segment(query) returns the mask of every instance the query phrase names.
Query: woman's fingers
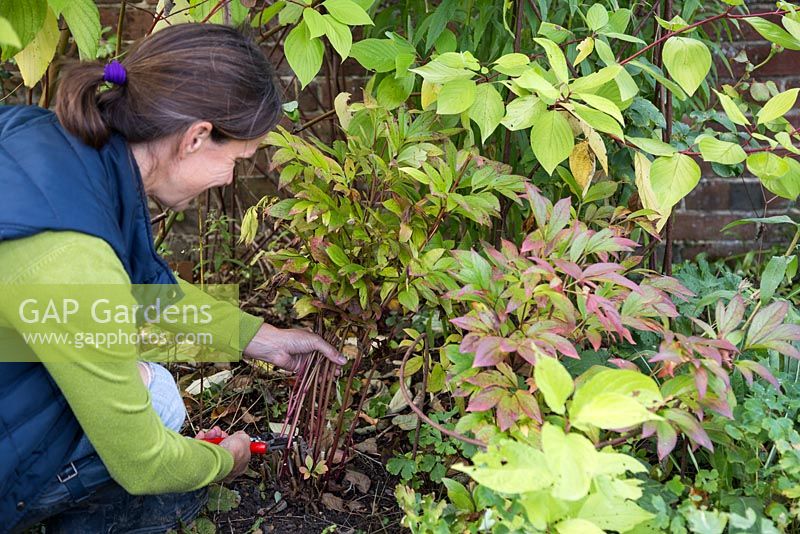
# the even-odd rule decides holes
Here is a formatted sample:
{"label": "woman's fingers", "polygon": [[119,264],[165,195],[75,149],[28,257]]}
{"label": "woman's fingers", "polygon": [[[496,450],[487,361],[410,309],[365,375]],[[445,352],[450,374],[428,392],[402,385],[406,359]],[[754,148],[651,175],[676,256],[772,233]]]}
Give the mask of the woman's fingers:
{"label": "woman's fingers", "polygon": [[196,434],[196,439],[200,439],[227,438],[229,435],[218,426],[214,426],[211,430],[202,430]]}
{"label": "woman's fingers", "polygon": [[324,355],[329,360],[338,365],[343,365],[347,363],[347,358],[321,337],[313,333],[314,338],[313,342],[314,350],[318,351]]}

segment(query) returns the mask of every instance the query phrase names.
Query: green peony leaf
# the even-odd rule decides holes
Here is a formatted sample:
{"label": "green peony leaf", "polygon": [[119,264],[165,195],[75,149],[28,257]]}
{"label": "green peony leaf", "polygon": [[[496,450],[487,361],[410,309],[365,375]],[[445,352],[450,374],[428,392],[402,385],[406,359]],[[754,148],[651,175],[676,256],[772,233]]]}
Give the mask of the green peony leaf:
{"label": "green peony leaf", "polygon": [[536,117],[530,133],[531,146],[535,156],[547,173],[551,176],[557,165],[569,157],[574,146],[574,136],[568,121],[560,112],[549,110],[542,110]]}
{"label": "green peony leaf", "polygon": [[693,95],[704,80],[710,69],[712,61],[711,55],[706,45],[699,40],[683,37],[673,36],[665,42],[663,49],[663,59],[664,65],[671,76],[689,96]]}

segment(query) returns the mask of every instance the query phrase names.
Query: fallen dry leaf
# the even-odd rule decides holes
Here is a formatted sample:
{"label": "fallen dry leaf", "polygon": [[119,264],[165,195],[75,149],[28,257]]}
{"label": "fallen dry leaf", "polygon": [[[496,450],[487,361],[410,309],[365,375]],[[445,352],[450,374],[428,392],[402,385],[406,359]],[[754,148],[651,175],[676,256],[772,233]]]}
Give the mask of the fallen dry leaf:
{"label": "fallen dry leaf", "polygon": [[355,444],[355,449],[360,452],[367,454],[373,454],[375,455],[379,454],[376,440],[374,437],[365,440],[361,442]]}
{"label": "fallen dry leaf", "polygon": [[346,512],[345,503],[340,497],[336,496],[331,493],[323,493],[321,497],[321,501],[324,506],[329,509],[341,512]]}
{"label": "fallen dry leaf", "polygon": [[356,486],[361,493],[367,493],[371,485],[371,481],[369,477],[363,473],[353,470],[348,469],[345,474],[344,479],[349,482]]}

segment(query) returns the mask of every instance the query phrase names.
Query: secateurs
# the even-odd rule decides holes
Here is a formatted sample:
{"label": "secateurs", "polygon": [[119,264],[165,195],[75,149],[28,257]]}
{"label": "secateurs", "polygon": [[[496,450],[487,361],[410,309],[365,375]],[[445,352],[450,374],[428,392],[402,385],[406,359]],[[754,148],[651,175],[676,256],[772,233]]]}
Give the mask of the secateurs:
{"label": "secateurs", "polygon": [[[254,436],[250,436],[250,450],[251,454],[265,454],[270,451],[284,450],[288,445],[289,440],[288,436],[270,432]],[[211,443],[218,444],[225,438],[218,437],[216,438],[204,438],[203,440]]]}

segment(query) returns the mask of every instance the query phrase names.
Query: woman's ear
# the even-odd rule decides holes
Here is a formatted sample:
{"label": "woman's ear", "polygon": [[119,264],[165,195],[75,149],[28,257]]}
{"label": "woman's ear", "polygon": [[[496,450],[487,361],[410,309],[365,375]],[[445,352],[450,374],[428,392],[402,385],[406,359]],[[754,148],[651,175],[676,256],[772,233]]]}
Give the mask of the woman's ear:
{"label": "woman's ear", "polygon": [[185,157],[199,151],[204,143],[209,142],[213,125],[207,121],[201,121],[193,124],[188,128],[182,137],[180,148],[180,153],[181,157]]}

